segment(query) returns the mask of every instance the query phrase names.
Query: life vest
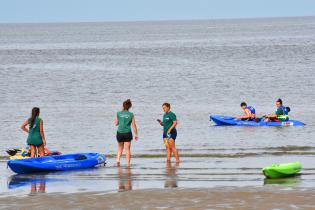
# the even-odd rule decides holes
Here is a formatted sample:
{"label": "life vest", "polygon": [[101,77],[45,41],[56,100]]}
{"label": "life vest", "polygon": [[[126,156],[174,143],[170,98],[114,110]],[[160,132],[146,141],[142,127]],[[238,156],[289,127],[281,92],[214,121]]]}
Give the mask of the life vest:
{"label": "life vest", "polygon": [[251,113],[251,117],[252,119],[256,118],[256,112],[254,107],[249,105],[248,107],[247,105],[247,109],[249,109]]}
{"label": "life vest", "polygon": [[249,105],[248,107],[247,105],[247,109],[249,109],[253,115],[254,113],[255,115],[255,108]]}
{"label": "life vest", "polygon": [[281,106],[277,109],[279,109],[283,110],[283,113],[285,114],[277,116],[277,120],[278,119],[282,121],[286,121],[289,120],[289,116],[288,115],[289,111],[288,111],[287,107]]}
{"label": "life vest", "polygon": [[28,145],[26,148],[22,148],[21,150],[21,154],[24,158],[25,157],[29,156],[30,152],[30,149]]}

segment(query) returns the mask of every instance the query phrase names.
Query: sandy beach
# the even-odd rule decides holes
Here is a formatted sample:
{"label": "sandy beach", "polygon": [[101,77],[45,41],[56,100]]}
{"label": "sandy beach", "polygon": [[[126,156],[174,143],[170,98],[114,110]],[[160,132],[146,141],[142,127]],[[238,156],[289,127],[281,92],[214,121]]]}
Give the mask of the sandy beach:
{"label": "sandy beach", "polygon": [[13,196],[5,198],[0,198],[0,209],[31,209],[35,210],[48,209],[191,209],[255,209],[259,210],[276,209],[308,209],[310,210],[315,208],[315,194],[313,190],[301,190],[297,189],[293,190],[289,188],[267,188],[263,187],[259,188],[248,187],[240,188],[218,188],[206,189],[202,188],[184,189],[170,189],[160,190],[154,189],[129,191],[117,193],[113,193],[105,194],[96,192],[66,194],[60,193],[48,194],[42,193],[32,194],[21,197],[17,197]]}

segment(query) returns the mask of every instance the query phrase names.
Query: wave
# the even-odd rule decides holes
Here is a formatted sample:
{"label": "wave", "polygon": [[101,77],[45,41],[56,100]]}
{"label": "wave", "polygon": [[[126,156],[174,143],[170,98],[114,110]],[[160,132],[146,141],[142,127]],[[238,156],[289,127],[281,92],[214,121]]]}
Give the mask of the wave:
{"label": "wave", "polygon": [[[286,146],[274,147],[250,148],[232,148],[226,149],[222,148],[204,149],[180,149],[180,156],[182,157],[203,158],[201,157],[208,158],[240,158],[244,157],[265,156],[270,156],[293,155],[299,155],[306,156],[315,155],[315,147],[307,146],[299,146],[290,145]],[[144,150],[145,153],[135,154],[132,155],[133,158],[160,158],[165,157],[165,149],[152,149],[150,150]],[[3,162],[9,160],[9,156],[2,155],[4,156],[0,156],[0,162]],[[107,154],[106,157],[111,158],[116,157],[116,154]]]}
{"label": "wave", "polygon": [[6,161],[9,160],[9,156],[0,156],[0,162]]}
{"label": "wave", "polygon": [[[254,152],[234,153],[181,153],[180,155],[181,157],[185,157],[198,158],[198,157],[203,158],[242,158],[246,157],[265,156],[273,156],[292,155],[311,156],[315,155],[315,152],[300,152],[295,152]],[[165,156],[164,152],[163,154],[137,154],[131,156],[134,158],[161,158],[165,157]],[[117,156],[114,154],[108,154],[107,157],[109,158],[113,158]]]}
{"label": "wave", "polygon": [[[214,148],[206,149],[202,148],[190,149],[181,149],[179,150],[183,152],[198,151],[210,151],[208,152],[215,151],[310,151],[314,150],[315,152],[315,147],[307,146],[301,146],[287,145],[289,146],[270,147],[252,148]],[[162,152],[166,150],[164,149],[150,149],[144,151],[157,152]]]}

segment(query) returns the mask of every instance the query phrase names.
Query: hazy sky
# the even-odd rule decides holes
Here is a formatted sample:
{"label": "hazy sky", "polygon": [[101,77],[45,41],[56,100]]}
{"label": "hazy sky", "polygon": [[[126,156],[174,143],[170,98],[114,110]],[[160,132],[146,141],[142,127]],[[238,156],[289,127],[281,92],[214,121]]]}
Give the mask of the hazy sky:
{"label": "hazy sky", "polygon": [[238,18],[251,17],[307,16],[315,16],[315,0],[0,0],[0,22],[4,23],[9,22],[71,22],[94,21],[122,21],[145,20],[166,20],[189,19]]}

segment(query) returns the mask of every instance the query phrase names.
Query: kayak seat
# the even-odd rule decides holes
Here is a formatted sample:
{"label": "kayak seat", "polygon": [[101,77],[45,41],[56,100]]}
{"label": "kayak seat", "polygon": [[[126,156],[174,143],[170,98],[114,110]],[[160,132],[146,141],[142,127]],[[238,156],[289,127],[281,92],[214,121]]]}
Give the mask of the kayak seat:
{"label": "kayak seat", "polygon": [[88,158],[84,155],[80,155],[74,158],[76,160],[84,160]]}

